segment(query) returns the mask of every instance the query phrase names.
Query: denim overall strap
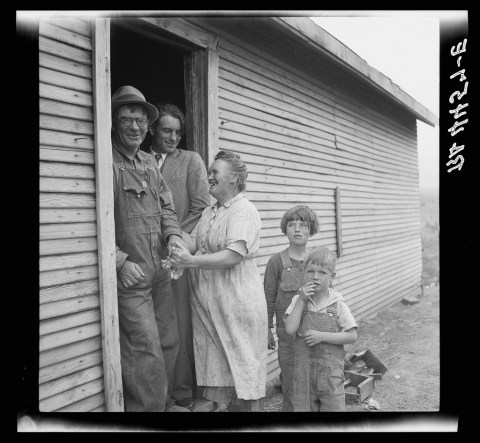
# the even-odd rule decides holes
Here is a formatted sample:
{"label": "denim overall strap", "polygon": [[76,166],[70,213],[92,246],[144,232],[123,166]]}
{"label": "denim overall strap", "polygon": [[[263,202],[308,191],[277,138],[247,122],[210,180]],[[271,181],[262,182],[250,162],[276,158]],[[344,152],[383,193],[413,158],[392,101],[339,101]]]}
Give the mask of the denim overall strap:
{"label": "denim overall strap", "polygon": [[283,315],[290,304],[293,297],[300,287],[301,285],[301,272],[298,268],[294,268],[288,253],[288,248],[280,253],[283,267],[280,280],[277,291],[277,295],[274,309],[276,316],[276,322],[277,328],[280,327],[284,328]]}

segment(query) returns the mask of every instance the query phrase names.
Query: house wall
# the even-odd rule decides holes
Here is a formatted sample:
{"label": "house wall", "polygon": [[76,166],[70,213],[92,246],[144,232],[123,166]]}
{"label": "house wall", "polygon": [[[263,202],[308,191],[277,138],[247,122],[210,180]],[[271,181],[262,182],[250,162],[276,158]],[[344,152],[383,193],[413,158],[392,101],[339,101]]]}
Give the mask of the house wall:
{"label": "house wall", "polygon": [[102,355],[97,240],[92,77],[92,50],[91,23],[82,19],[41,19],[39,25],[40,131],[39,135],[40,147],[39,185],[40,189],[40,267],[39,410],[44,412],[57,411],[104,411],[105,407]]}
{"label": "house wall", "polygon": [[[233,21],[228,24],[228,32],[224,32],[218,22],[194,20],[206,29],[214,29],[219,35],[219,147],[240,153],[248,168],[247,196],[258,208],[262,221],[260,248],[256,261],[262,276],[269,257],[287,247],[289,242],[280,229],[280,219],[288,208],[303,203],[314,209],[320,220],[321,232],[309,240],[308,246],[325,245],[337,251],[340,233],[342,254],[338,261],[335,286],[343,295],[357,320],[375,313],[407,295],[418,295],[421,290],[421,250],[416,133],[416,119],[387,100],[375,94],[324,60],[319,60],[280,36],[258,26],[242,27]],[[269,353],[269,380],[279,373],[276,350]],[[339,197],[335,197],[337,186]]]}

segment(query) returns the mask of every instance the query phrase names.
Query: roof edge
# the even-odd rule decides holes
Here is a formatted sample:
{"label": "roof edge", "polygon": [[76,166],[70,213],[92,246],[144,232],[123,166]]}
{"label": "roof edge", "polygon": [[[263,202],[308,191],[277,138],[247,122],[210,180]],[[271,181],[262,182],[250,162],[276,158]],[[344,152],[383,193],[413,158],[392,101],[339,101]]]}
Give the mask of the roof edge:
{"label": "roof edge", "polygon": [[353,74],[365,80],[377,89],[404,107],[419,120],[434,127],[439,124],[439,120],[437,116],[420,103],[414,99],[386,76],[376,69],[371,66],[353,51],[318,25],[313,21],[305,17],[272,17],[271,19],[288,31],[305,41],[314,49],[321,52],[337,63],[345,67]]}

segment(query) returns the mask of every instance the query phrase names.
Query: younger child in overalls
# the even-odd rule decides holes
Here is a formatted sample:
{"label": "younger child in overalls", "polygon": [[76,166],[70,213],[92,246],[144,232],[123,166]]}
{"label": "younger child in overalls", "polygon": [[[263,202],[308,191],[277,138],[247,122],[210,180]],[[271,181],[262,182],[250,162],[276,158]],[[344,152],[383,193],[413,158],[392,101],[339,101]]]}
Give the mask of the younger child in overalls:
{"label": "younger child in overalls", "polygon": [[345,344],[355,343],[357,336],[357,325],[354,318],[340,293],[329,286],[335,275],[336,254],[327,248],[317,247],[308,251],[304,263],[304,284],[293,298],[284,315],[285,329],[288,334],[295,334],[294,343],[294,376],[292,405],[294,412],[345,411],[344,370]]}
{"label": "younger child in overalls", "polygon": [[283,316],[295,293],[303,283],[303,261],[307,248],[307,240],[319,231],[319,224],[315,212],[306,206],[296,206],[286,211],[282,218],[280,225],[281,230],[288,238],[290,246],[282,251],[271,256],[266,267],[264,282],[264,289],[267,302],[267,307],[269,331],[269,349],[276,349],[272,330],[274,313],[276,317],[276,331],[278,338],[278,359],[281,372],[280,376],[282,385],[283,400],[282,411],[287,412],[293,411],[291,400],[293,385],[293,336],[286,333],[283,321]]}

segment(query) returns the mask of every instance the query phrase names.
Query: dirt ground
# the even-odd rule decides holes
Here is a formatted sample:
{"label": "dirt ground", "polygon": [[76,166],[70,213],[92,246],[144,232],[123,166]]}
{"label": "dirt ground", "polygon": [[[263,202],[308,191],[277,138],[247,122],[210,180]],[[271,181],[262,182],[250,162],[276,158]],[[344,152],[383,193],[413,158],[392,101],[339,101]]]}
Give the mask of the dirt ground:
{"label": "dirt ground", "polygon": [[[374,391],[367,400],[374,399],[373,403],[378,409],[369,408],[367,402],[346,405],[347,412],[437,412],[440,407],[440,378],[439,307],[439,228],[438,195],[422,195],[421,208],[423,260],[423,295],[418,298],[414,304],[404,304],[401,300],[371,317],[360,320],[357,343],[346,346],[347,352],[356,353],[368,348],[387,366],[388,370],[381,379],[374,382]],[[279,376],[267,384],[267,395],[264,408],[265,412],[281,412],[282,397]]]}

